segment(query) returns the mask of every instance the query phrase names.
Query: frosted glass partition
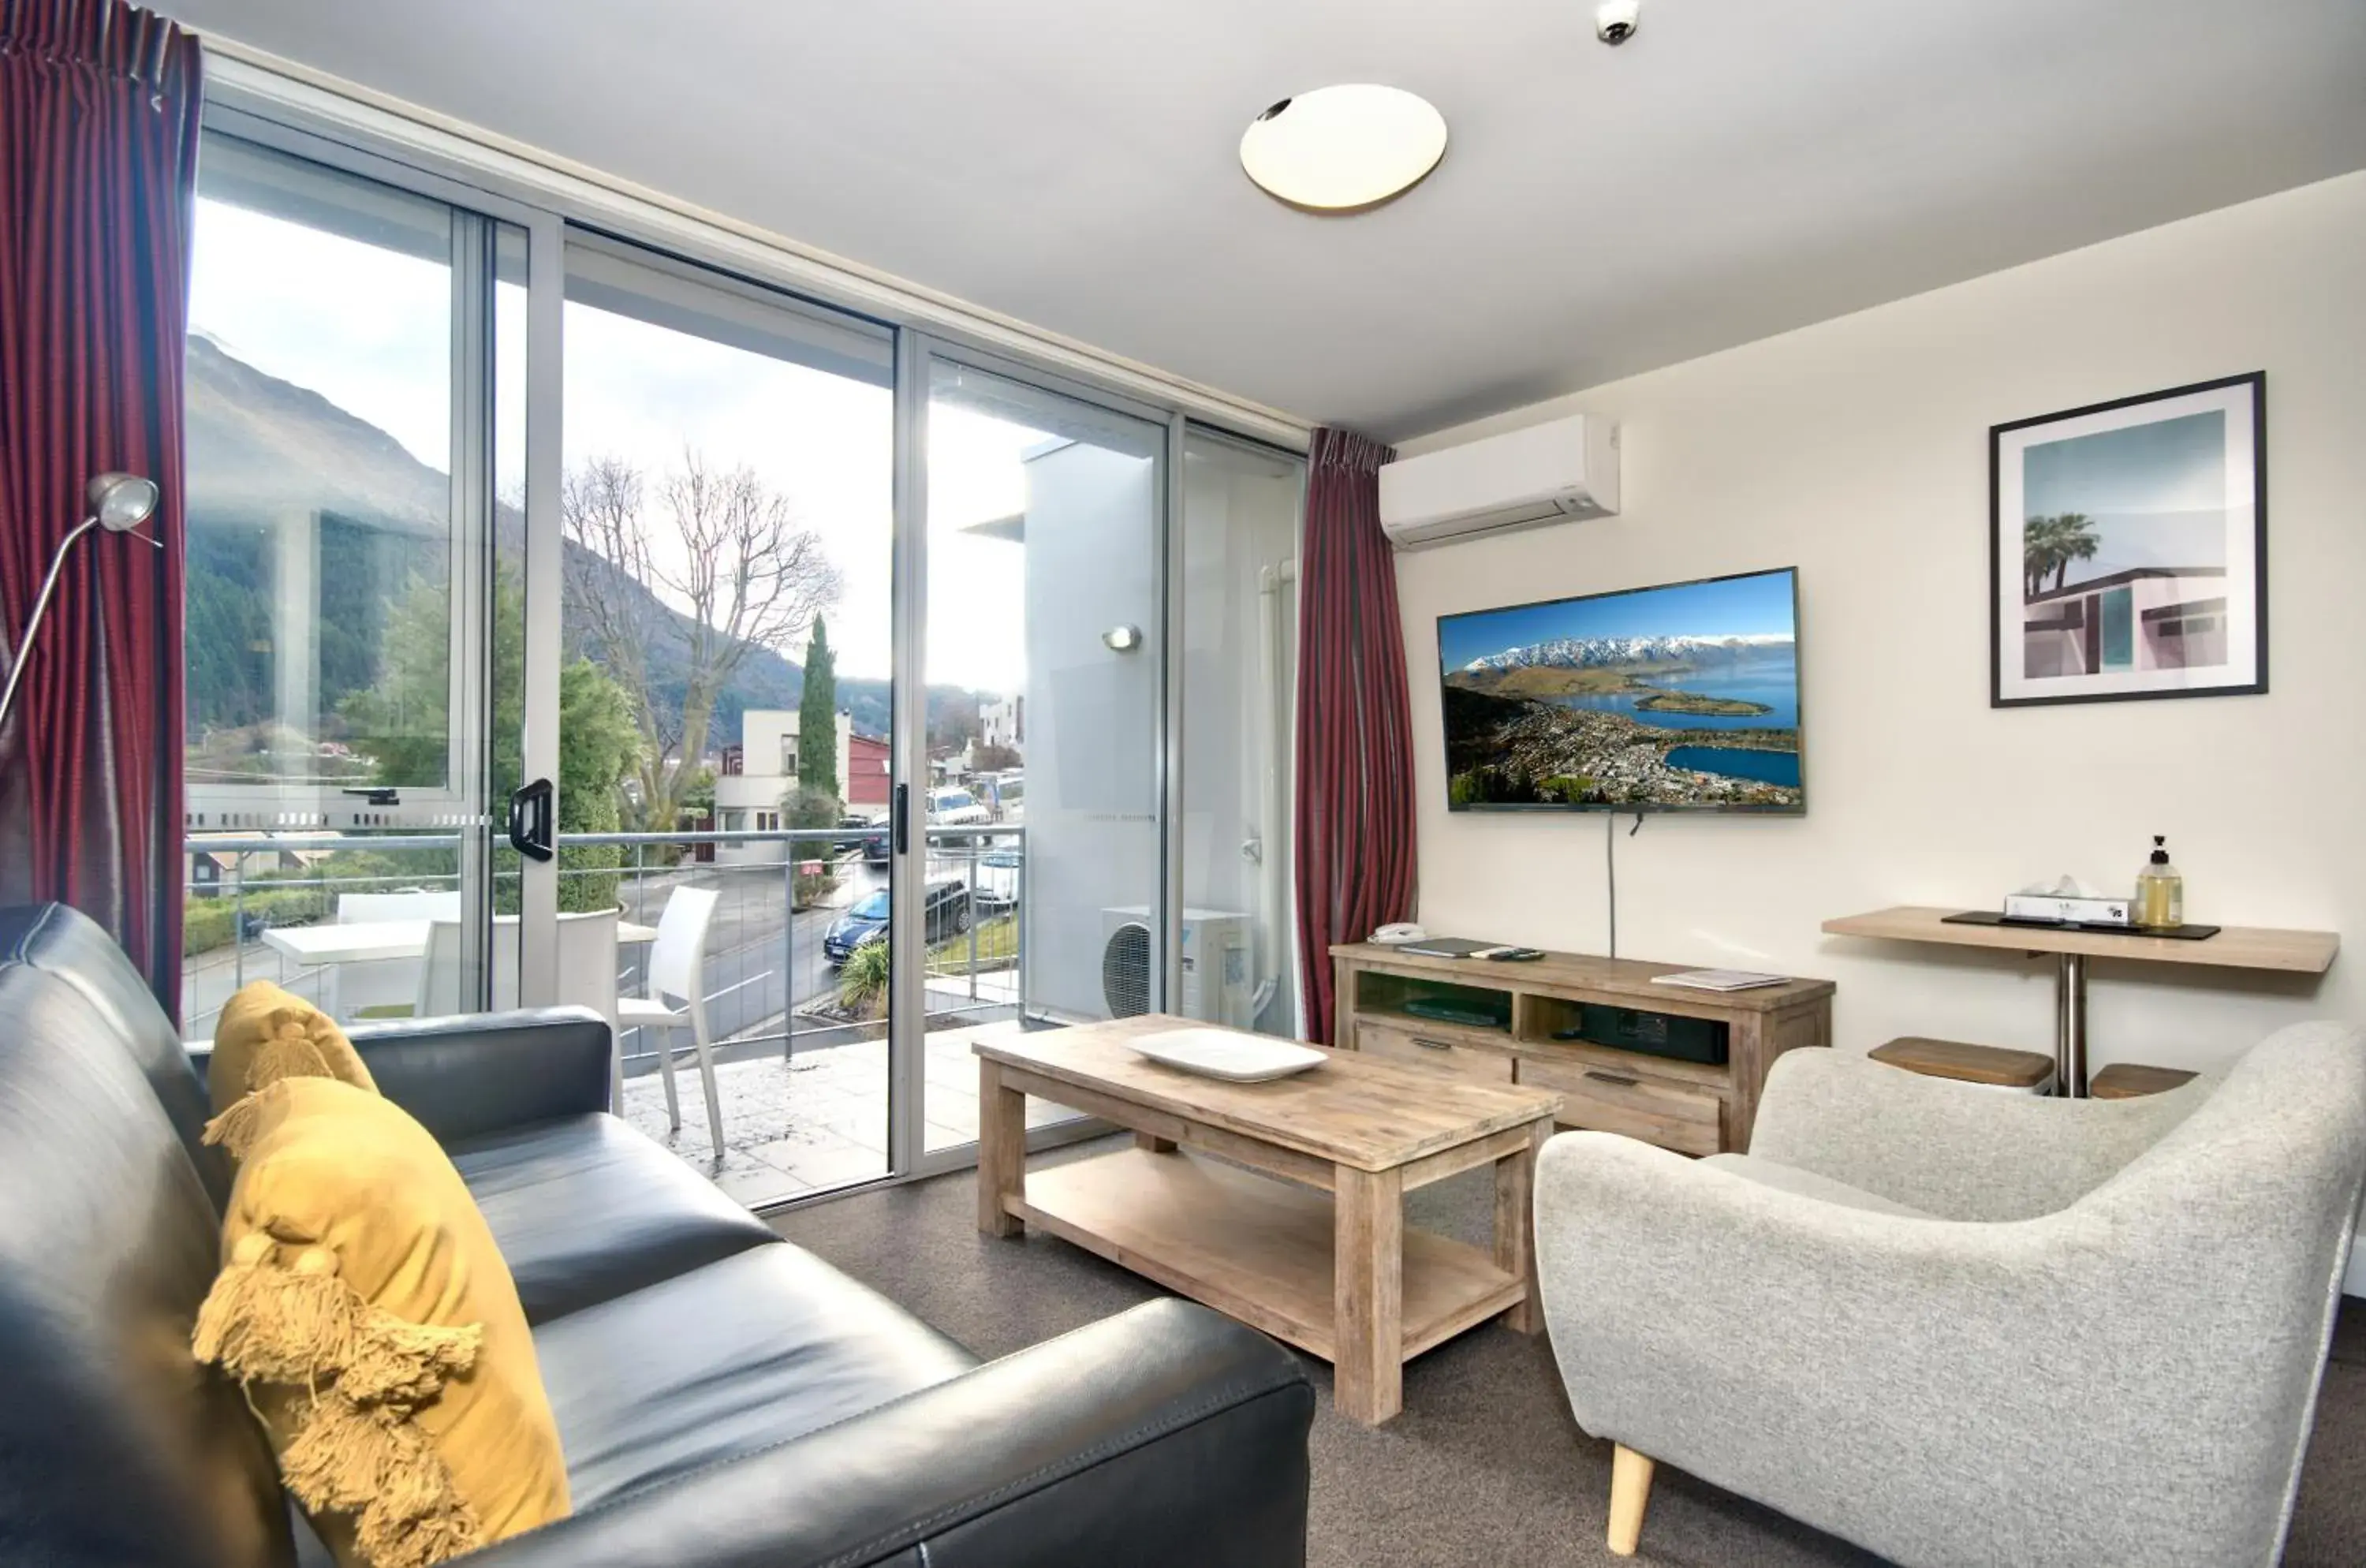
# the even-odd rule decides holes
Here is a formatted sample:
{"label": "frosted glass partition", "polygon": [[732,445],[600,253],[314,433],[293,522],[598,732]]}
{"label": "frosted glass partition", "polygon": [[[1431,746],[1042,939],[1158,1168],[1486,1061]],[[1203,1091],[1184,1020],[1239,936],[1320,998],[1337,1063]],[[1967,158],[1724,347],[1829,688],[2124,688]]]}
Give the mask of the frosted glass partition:
{"label": "frosted glass partition", "polygon": [[1185,445],[1182,587],[1184,973],[1177,983],[1187,1010],[1232,1025],[1290,1037],[1298,1034],[1298,991],[1291,927],[1290,785],[1297,611],[1296,558],[1304,473],[1301,459],[1193,430]]}

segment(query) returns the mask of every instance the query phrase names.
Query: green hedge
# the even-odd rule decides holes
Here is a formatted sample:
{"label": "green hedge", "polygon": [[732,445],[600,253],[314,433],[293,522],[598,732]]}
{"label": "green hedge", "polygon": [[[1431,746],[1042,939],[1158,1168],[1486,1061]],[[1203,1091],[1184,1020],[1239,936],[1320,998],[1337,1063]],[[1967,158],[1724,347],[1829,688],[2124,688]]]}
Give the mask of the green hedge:
{"label": "green hedge", "polygon": [[188,899],[185,907],[184,955],[192,955],[231,944],[236,939],[236,920],[242,909],[248,915],[262,915],[276,925],[324,919],[332,908],[332,893],[322,888],[272,889],[268,881],[250,881],[242,902],[226,891],[219,897]]}

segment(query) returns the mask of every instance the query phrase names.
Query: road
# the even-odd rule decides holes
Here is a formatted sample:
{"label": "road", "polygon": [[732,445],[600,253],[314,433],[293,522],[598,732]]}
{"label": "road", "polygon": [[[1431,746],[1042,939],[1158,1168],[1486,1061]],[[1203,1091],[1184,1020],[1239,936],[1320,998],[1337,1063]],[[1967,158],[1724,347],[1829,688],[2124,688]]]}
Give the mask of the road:
{"label": "road", "polygon": [[[801,911],[786,919],[787,879],[778,868],[731,869],[703,866],[652,875],[621,889],[628,919],[655,926],[673,888],[688,882],[716,888],[722,894],[707,938],[703,976],[711,1037],[718,1042],[752,1032],[777,1033],[788,1005],[788,977],[794,974],[794,1000],[799,1006],[834,993],[838,978],[823,959],[822,940],[828,926],[847,908],[884,885],[884,874],[850,858],[838,867],[839,886],[824,906]],[[619,990],[628,994],[642,988],[644,950],[626,949]]]}

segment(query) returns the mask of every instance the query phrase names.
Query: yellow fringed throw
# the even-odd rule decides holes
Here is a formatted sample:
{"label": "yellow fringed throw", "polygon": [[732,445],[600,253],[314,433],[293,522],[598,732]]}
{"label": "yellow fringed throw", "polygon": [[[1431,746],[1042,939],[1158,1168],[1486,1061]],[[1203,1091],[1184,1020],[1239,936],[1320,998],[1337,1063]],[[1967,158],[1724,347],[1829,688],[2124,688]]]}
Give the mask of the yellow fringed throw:
{"label": "yellow fringed throw", "polygon": [[242,1382],[289,1384],[293,1427],[280,1458],[284,1482],[310,1513],[350,1513],[364,1554],[374,1568],[424,1568],[482,1542],[479,1518],[456,1489],[450,1471],[413,1420],[417,1408],[438,1396],[447,1378],[468,1371],[482,1341],[479,1326],[439,1327],[410,1324],[364,1301],[337,1273],[334,1254],[308,1247],[288,1260],[267,1232],[242,1236],[199,1312],[192,1346],[198,1360],[219,1365]]}
{"label": "yellow fringed throw", "polygon": [[197,1315],[192,1352],[242,1382],[269,1434],[287,1484],[346,1568],[423,1568],[567,1514],[564,1462],[513,1280],[456,1173],[426,1132],[391,1102],[332,1078],[299,1076],[250,1095],[208,1126],[207,1141],[227,1146],[240,1164],[225,1224],[225,1266]]}
{"label": "yellow fringed throw", "polygon": [[[217,1116],[231,1111],[248,1095],[288,1077],[327,1077],[375,1093],[376,1085],[356,1050],[334,1021],[311,1003],[267,981],[257,980],[242,987],[224,1006],[219,1019],[208,1067],[208,1092]],[[243,1157],[233,1147],[232,1159]]]}

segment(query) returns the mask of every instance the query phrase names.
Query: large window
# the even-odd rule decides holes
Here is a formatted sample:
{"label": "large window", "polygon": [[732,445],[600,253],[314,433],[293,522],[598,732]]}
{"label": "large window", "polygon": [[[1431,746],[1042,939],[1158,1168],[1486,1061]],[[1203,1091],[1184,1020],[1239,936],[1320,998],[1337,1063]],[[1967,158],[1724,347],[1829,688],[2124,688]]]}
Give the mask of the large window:
{"label": "large window", "polygon": [[455,217],[446,207],[216,137],[207,143],[198,188],[187,367],[187,776],[198,800],[224,798],[204,787],[260,783],[302,788],[386,784],[445,793],[451,789],[454,377]]}
{"label": "large window", "polygon": [[[629,919],[660,930],[680,896],[710,897],[694,980],[715,1082],[715,1115],[666,1090],[659,1052],[685,1043],[681,1032],[635,1028],[625,1036],[627,1112],[749,1203],[768,1203],[888,1173],[887,987],[862,946],[884,952],[887,870],[848,836],[850,750],[856,736],[884,741],[892,727],[893,353],[888,333],[731,279],[585,236],[567,248],[562,766],[580,774],[562,792],[559,904],[572,910],[621,901]],[[643,990],[651,977],[643,953],[625,953],[626,990]],[[721,835],[682,854],[665,835],[683,829]]]}
{"label": "large window", "polygon": [[[1172,412],[580,227],[546,205],[216,108],[200,158],[188,356],[187,932],[184,1020],[201,1034],[239,983],[267,976],[354,1020],[567,1001],[611,1020],[619,1110],[735,1196],[758,1206],[963,1160],[978,1131],[973,1042],[981,1032],[1060,1028],[1163,1008],[1242,1027],[1290,1030],[1286,797],[1298,463],[1186,426]],[[1077,1135],[1062,1109],[1039,1103],[1030,1116],[1044,1137]]]}
{"label": "large window", "polygon": [[[928,1147],[964,1145],[977,1137],[974,1030],[1035,1027],[1140,1014],[1160,1003],[1164,962],[1158,742],[1164,685],[1161,593],[1166,427],[942,358],[930,368],[926,663],[930,693],[927,887],[931,903],[925,993],[930,1029],[926,1081]],[[1061,1112],[1039,1102],[1029,1109],[1039,1122]]]}
{"label": "large window", "polygon": [[[496,276],[524,274],[524,236],[477,213],[226,137],[206,141],[196,208],[187,361],[186,819],[189,826],[183,1021],[201,1034],[238,984],[267,976],[354,1020],[479,1003],[492,981],[487,772],[505,722],[513,765],[521,711],[516,615],[488,637],[488,564],[494,534],[517,542],[523,489],[522,363],[516,332],[494,330]],[[333,928],[403,921],[409,947],[396,953]],[[515,323],[518,288],[501,288],[503,324]],[[506,651],[501,699],[493,698],[494,667]],[[513,494],[497,520],[496,483]]]}

